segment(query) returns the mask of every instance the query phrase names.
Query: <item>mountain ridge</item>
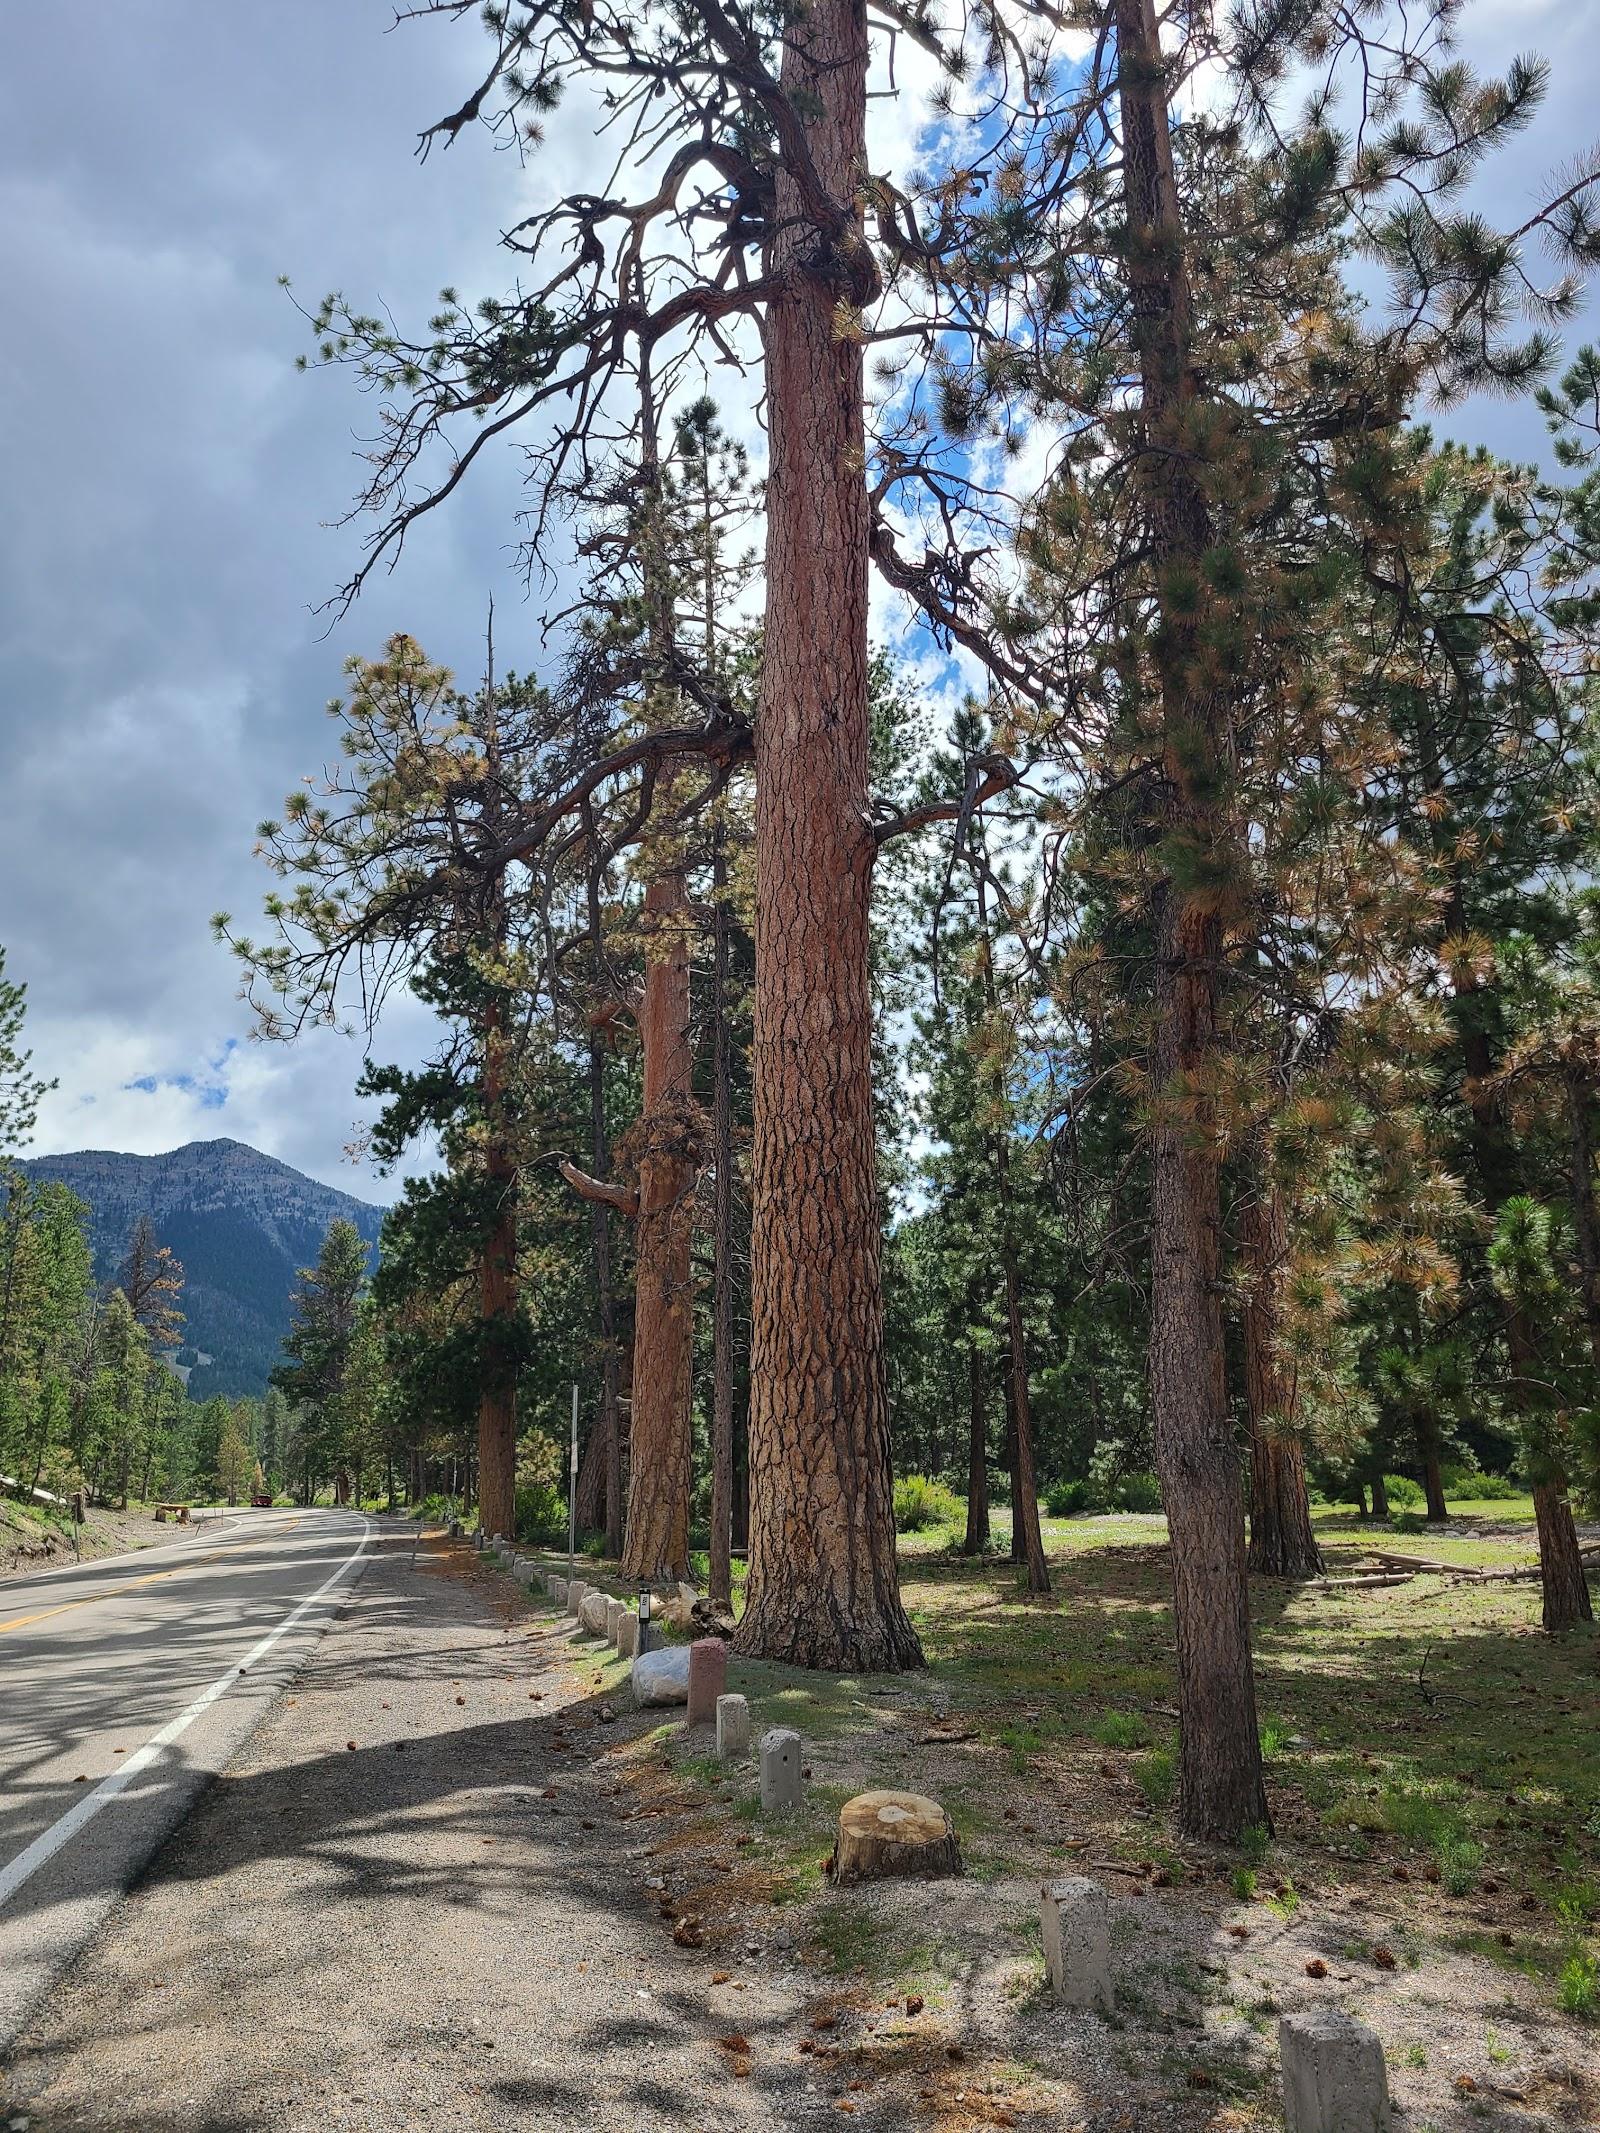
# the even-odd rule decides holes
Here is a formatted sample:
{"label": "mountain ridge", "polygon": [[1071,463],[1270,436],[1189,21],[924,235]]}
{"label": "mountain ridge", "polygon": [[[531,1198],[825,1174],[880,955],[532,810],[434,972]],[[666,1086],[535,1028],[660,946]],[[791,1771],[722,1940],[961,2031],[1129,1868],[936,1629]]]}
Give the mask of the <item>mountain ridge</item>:
{"label": "mountain ridge", "polygon": [[330,1222],[341,1217],[352,1221],[374,1254],[386,1209],[308,1177],[280,1160],[231,1138],[218,1138],[147,1156],[91,1148],[24,1159],[20,1165],[31,1177],[61,1182],[87,1204],[97,1279],[113,1279],[137,1217],[148,1213],[158,1235],[184,1266],[185,1346],[178,1355],[189,1369],[192,1398],[263,1392],[289,1324],[289,1299],[296,1272],[314,1262]]}

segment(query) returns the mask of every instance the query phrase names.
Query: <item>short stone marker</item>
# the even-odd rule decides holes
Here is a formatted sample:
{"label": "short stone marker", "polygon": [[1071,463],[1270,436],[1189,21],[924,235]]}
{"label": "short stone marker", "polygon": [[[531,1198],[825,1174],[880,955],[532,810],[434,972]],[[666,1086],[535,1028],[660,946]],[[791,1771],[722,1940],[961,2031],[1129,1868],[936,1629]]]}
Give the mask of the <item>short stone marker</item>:
{"label": "short stone marker", "polygon": [[726,1690],[727,1668],[727,1646],[719,1637],[697,1639],[690,1647],[687,1723],[690,1727],[712,1724],[715,1719],[718,1700]]}
{"label": "short stone marker", "polygon": [[632,1663],[631,1680],[636,1704],[641,1706],[685,1704],[688,1700],[690,1652],[688,1645],[677,1645],[658,1648],[635,1656]]}
{"label": "short stone marker", "polygon": [[1381,2043],[1374,2030],[1349,2015],[1330,2009],[1285,2016],[1280,2020],[1279,2035],[1286,2133],[1389,2133],[1391,2119],[1385,2060]]}
{"label": "short stone marker", "polygon": [[606,1635],[610,1595],[590,1587],[584,1594],[579,1617],[582,1628],[597,1636]]}
{"label": "short stone marker", "polygon": [[607,1641],[615,1647],[617,1623],[621,1615],[627,1611],[625,1602],[613,1596],[608,1596],[607,1620],[604,1634]]}
{"label": "short stone marker", "polygon": [[618,1655],[631,1659],[636,1655],[639,1625],[637,1615],[624,1604],[614,1626],[614,1641]]}
{"label": "short stone marker", "polygon": [[801,1803],[801,1764],[802,1742],[799,1732],[786,1728],[774,1728],[764,1733],[760,1745],[760,1798],[762,1811],[768,1813],[786,1813],[796,1811]]}
{"label": "short stone marker", "polygon": [[1055,1996],[1067,2006],[1111,2012],[1114,1998],[1111,1979],[1109,1927],[1106,1890],[1088,1877],[1069,1876],[1044,1884],[1041,1891],[1041,1925],[1048,1980]]}
{"label": "short stone marker", "polygon": [[568,1585],[566,1604],[567,1613],[576,1619],[580,1616],[582,1601],[589,1588],[584,1580],[574,1578]]}
{"label": "short stone marker", "polygon": [[552,1576],[548,1582],[549,1596],[556,1605],[564,1608],[567,1599],[568,1585],[566,1580],[558,1576]]}
{"label": "short stone marker", "polygon": [[834,1852],[827,1864],[827,1872],[840,1886],[861,1880],[895,1877],[937,1878],[960,1874],[962,1866],[959,1844],[947,1812],[938,1802],[917,1794],[876,1789],[854,1797],[841,1808]]}
{"label": "short stone marker", "polygon": [[725,1761],[744,1758],[750,1749],[750,1719],[747,1698],[738,1694],[722,1694],[716,1699],[715,1712],[717,1751],[719,1758]]}

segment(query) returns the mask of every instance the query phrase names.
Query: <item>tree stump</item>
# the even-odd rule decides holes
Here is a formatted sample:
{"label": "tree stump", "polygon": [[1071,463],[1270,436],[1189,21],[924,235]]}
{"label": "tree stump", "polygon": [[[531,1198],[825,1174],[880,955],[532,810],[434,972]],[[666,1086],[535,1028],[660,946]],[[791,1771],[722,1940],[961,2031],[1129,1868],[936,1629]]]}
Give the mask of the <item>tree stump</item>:
{"label": "tree stump", "polygon": [[875,1790],[854,1797],[841,1808],[835,1848],[826,1868],[837,1884],[898,1876],[937,1878],[962,1872],[959,1844],[946,1810],[936,1801],[913,1793]]}

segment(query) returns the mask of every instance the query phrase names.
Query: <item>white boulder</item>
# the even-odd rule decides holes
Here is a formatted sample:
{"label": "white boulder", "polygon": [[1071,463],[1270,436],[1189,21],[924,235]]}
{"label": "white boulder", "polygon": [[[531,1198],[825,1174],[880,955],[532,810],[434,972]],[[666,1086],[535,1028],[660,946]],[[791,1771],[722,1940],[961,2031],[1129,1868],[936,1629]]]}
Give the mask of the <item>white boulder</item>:
{"label": "white boulder", "polygon": [[657,1705],[679,1705],[687,1703],[689,1688],[690,1647],[685,1645],[659,1647],[635,1656],[632,1663],[631,1677],[635,1703],[641,1707]]}

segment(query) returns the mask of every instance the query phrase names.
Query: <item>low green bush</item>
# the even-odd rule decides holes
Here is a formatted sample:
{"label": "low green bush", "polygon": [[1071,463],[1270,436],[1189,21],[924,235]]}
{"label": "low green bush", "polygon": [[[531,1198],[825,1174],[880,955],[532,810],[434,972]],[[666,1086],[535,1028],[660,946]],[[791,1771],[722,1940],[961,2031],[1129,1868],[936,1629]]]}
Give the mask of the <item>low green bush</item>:
{"label": "low green bush", "polygon": [[1388,1474],[1383,1479],[1390,1505],[1403,1510],[1411,1508],[1425,1501],[1425,1492],[1421,1485],[1408,1476]]}
{"label": "low green bush", "polygon": [[1505,1501],[1518,1499],[1528,1493],[1527,1485],[1510,1476],[1480,1473],[1464,1475],[1458,1484],[1447,1484],[1450,1493],[1465,1501]]}
{"label": "low green bush", "polygon": [[909,1475],[897,1479],[894,1485],[894,1513],[896,1529],[900,1532],[917,1532],[940,1526],[949,1526],[965,1521],[965,1506],[949,1487],[927,1476]]}
{"label": "low green bush", "polygon": [[520,1481],[515,1494],[516,1538],[528,1541],[552,1543],[566,1539],[567,1511],[559,1492],[546,1481]]}
{"label": "low green bush", "polygon": [[1157,1513],[1162,1507],[1159,1483],[1154,1473],[1140,1471],[1125,1474],[1117,1484],[1114,1508],[1127,1512],[1136,1513]]}
{"label": "low green bush", "polygon": [[1078,1515],[1092,1509],[1089,1484],[1080,1479],[1053,1483],[1045,1494],[1046,1511],[1051,1517],[1062,1518]]}

